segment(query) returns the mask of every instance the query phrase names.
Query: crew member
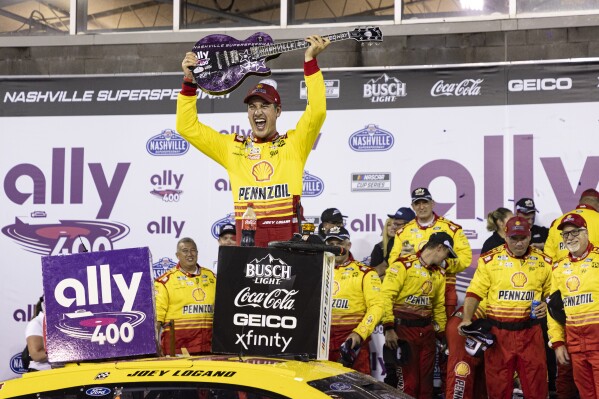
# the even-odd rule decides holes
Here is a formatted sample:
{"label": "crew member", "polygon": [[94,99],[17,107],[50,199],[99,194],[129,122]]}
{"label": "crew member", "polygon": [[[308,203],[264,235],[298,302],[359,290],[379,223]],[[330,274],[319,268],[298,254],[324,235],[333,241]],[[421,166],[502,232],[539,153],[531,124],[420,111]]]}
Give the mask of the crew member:
{"label": "crew member", "polygon": [[572,364],[574,380],[578,390],[584,398],[599,398],[599,317],[599,266],[599,249],[590,242],[587,223],[582,216],[576,213],[566,214],[557,226],[562,235],[564,244],[569,253],[566,257],[558,260],[554,266],[552,276],[552,292],[559,290],[563,299],[566,318],[565,327],[549,317],[549,334],[553,349],[560,364]]}
{"label": "crew member", "polygon": [[[524,395],[527,399],[546,399],[548,391],[547,380],[547,370],[543,336],[539,320],[546,316],[546,304],[544,300],[550,293],[551,260],[539,250],[530,246],[531,232],[527,219],[516,216],[506,222],[506,244],[488,252],[479,258],[477,269],[466,294],[463,312],[463,319],[458,328],[470,324],[481,300],[487,300],[486,310],[488,319],[492,326],[491,332],[496,336],[495,344],[485,352],[485,368],[488,394],[490,398],[512,398],[514,370],[518,372]],[[532,311],[533,300],[540,302]]]}
{"label": "crew member", "polygon": [[369,338],[374,329],[381,319],[383,311],[383,299],[381,295],[381,282],[375,270],[360,262],[354,260],[350,255],[351,244],[349,232],[344,227],[333,227],[329,231],[325,239],[326,244],[340,247],[344,250],[342,254],[335,257],[333,298],[331,331],[329,349],[329,360],[338,361],[340,357],[340,348],[347,340],[351,341],[350,348],[358,354],[351,367],[365,374],[370,374],[370,365]]}
{"label": "crew member", "polygon": [[172,354],[170,349],[171,333],[174,332],[175,350],[178,355],[186,351],[190,354],[210,353],[211,349],[212,331],[216,285],[216,278],[213,272],[197,264],[198,254],[197,247],[193,239],[185,237],[178,241],[176,255],[179,261],[177,265],[166,272],[155,280],[156,324],[157,332],[160,336],[162,355]]}
{"label": "crew member", "polygon": [[398,388],[413,397],[425,399],[433,396],[433,372],[436,348],[436,337],[443,334],[447,320],[444,306],[445,288],[444,269],[440,266],[448,259],[457,258],[452,237],[443,231],[431,234],[426,244],[416,253],[398,259],[388,267],[382,287],[384,306],[383,322],[385,333],[385,345],[395,351],[398,346],[398,340],[407,341],[409,345],[411,354],[405,365],[396,367]]}

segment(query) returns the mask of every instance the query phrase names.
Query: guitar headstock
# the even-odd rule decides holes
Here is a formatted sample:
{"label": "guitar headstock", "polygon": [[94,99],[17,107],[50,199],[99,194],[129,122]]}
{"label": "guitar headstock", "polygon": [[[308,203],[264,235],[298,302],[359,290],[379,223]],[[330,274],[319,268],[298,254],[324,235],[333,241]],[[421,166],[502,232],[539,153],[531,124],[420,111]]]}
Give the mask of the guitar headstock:
{"label": "guitar headstock", "polygon": [[383,42],[383,35],[379,27],[362,27],[360,28],[356,28],[349,32],[350,38],[360,42]]}

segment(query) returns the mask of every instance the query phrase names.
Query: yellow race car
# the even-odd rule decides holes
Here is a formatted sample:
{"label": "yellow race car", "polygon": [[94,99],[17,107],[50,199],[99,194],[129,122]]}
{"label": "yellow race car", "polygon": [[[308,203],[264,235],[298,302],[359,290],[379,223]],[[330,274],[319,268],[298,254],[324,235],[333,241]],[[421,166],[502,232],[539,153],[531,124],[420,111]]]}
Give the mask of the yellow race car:
{"label": "yellow race car", "polygon": [[127,360],[99,363],[68,364],[64,367],[24,374],[21,378],[0,382],[0,398],[53,399],[215,399],[349,398],[353,399],[370,398],[409,398],[411,397],[371,377],[344,367],[338,363],[326,361],[310,361],[257,357],[237,357],[229,355],[213,355],[201,357],[158,358],[135,360]]}

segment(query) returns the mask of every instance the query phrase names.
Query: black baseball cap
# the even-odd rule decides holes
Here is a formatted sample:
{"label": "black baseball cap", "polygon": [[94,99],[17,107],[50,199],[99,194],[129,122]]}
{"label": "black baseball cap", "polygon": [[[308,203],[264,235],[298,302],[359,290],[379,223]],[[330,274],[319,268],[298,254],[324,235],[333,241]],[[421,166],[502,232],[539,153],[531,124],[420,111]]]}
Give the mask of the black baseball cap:
{"label": "black baseball cap", "polygon": [[333,238],[343,241],[344,240],[348,240],[350,239],[350,235],[346,228],[342,227],[334,226],[336,227],[331,228],[328,233],[327,233],[325,238],[325,242]]}
{"label": "black baseball cap", "polygon": [[419,200],[423,200],[432,201],[432,196],[430,192],[427,188],[423,187],[419,187],[412,191],[411,198],[412,196],[412,203],[413,203]]}
{"label": "black baseball cap", "polygon": [[321,216],[321,222],[343,222],[343,218],[348,217],[344,215],[336,208],[329,208],[324,210]]}
{"label": "black baseball cap", "polygon": [[538,212],[538,208],[537,210],[534,200],[531,198],[522,198],[516,202],[516,212],[524,213],[526,214],[536,212]]}
{"label": "black baseball cap", "polygon": [[416,216],[413,210],[409,208],[405,207],[400,207],[395,213],[386,215],[390,218],[395,219],[399,219],[404,220],[410,222],[408,221],[414,220]]}
{"label": "black baseball cap", "polygon": [[448,258],[457,258],[457,254],[455,252],[453,248],[454,243],[452,237],[448,234],[444,232],[438,232],[431,234],[427,243],[428,244],[441,244],[448,248],[449,252]]}
{"label": "black baseball cap", "polygon": [[236,229],[235,225],[228,223],[221,225],[219,231],[219,238],[226,234],[231,234],[236,235]]}

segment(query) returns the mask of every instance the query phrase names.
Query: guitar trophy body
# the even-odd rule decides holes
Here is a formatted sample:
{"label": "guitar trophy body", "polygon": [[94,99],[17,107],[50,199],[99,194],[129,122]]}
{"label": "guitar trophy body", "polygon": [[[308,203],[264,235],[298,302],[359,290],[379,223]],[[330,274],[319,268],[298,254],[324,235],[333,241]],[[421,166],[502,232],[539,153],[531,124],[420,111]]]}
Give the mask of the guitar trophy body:
{"label": "guitar trophy body", "polygon": [[[272,38],[267,34],[260,31],[242,41],[238,40],[227,35],[217,34],[207,36],[198,41],[192,49],[198,59],[196,67],[191,69],[198,86],[203,91],[213,95],[222,95],[230,92],[240,85],[248,75],[269,75],[271,71],[266,65],[266,61],[276,57],[285,52],[307,48],[310,44],[303,39],[287,42],[274,44]],[[382,42],[382,33],[378,27],[365,27],[346,32],[324,36],[332,42],[347,39],[353,39],[360,42]]]}
{"label": "guitar trophy body", "polygon": [[238,40],[227,35],[216,34],[205,37],[196,43],[192,50],[198,57],[198,64],[192,71],[198,85],[202,90],[211,94],[221,95],[233,91],[249,75],[269,75],[271,71],[265,64],[267,58],[274,58],[280,54],[275,54],[271,56],[260,56],[257,51],[259,47],[273,43],[273,39],[265,33],[257,32],[243,41]]}

